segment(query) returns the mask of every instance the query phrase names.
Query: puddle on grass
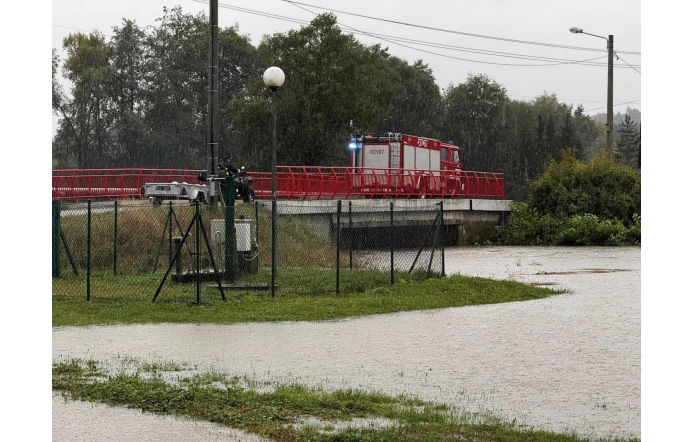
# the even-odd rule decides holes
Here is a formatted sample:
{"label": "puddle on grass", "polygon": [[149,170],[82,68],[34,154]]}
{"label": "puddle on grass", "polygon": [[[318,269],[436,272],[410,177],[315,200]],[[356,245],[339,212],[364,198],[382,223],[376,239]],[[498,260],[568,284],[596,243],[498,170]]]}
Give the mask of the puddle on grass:
{"label": "puddle on grass", "polygon": [[98,441],[158,442],[184,441],[227,442],[265,442],[269,440],[253,434],[208,422],[185,419],[177,417],[142,412],[138,410],[108,406],[103,404],[80,401],[65,400],[60,395],[54,394],[52,404],[52,441],[63,441],[90,442]]}
{"label": "puddle on grass", "polygon": [[317,428],[321,433],[335,433],[349,428],[364,429],[381,429],[399,426],[399,422],[391,419],[381,418],[374,419],[358,418],[354,418],[348,421],[332,421],[320,419],[312,416],[305,416],[299,418],[293,426],[297,429],[308,426]]}
{"label": "puddle on grass", "polygon": [[[201,371],[212,370],[270,382],[296,383],[330,389],[362,389],[396,395],[403,393],[472,412],[490,412],[526,426],[553,431],[573,431],[585,437],[640,437],[641,415],[640,330],[641,275],[639,247],[572,248],[556,247],[473,247],[445,249],[447,275],[455,273],[515,281],[569,291],[562,294],[539,300],[384,315],[324,322],[288,322],[223,325],[167,324],[124,326],[65,327],[53,328],[53,358],[115,359],[127,355],[152,362],[177,361]],[[114,431],[130,424],[129,418],[113,417]],[[188,440],[207,440],[208,432],[202,431],[199,437],[191,436]],[[73,411],[76,422],[89,412]],[[590,270],[611,269],[620,271],[598,272]],[[106,437],[90,440],[113,440]]]}

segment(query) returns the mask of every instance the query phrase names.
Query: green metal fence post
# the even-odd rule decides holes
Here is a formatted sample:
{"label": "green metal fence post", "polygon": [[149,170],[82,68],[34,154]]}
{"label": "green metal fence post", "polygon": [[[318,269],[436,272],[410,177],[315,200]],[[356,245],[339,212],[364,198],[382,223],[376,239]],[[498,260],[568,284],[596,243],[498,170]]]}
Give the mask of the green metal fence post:
{"label": "green metal fence post", "polygon": [[258,201],[254,201],[255,208],[256,234],[255,238],[257,243],[259,240],[259,226],[258,207]]}
{"label": "green metal fence post", "polygon": [[444,215],[443,204],[443,200],[440,203],[440,214],[439,218],[440,222],[440,238],[441,252],[441,275],[442,277],[446,276],[445,271],[445,263],[444,250],[445,246],[444,243],[445,237],[443,217]]}
{"label": "green metal fence post", "polygon": [[60,212],[60,200],[53,200],[52,203],[52,278],[60,278],[60,255],[61,235]]}
{"label": "green metal fence post", "polygon": [[394,203],[390,201],[390,280],[392,286],[395,282],[394,277]]}
{"label": "green metal fence post", "polygon": [[348,203],[349,213],[348,211],[349,221],[348,225],[349,224],[348,228],[349,234],[349,268],[352,269],[353,262],[353,245],[354,237],[352,229],[352,203],[350,200]]}
{"label": "green metal fence post", "polygon": [[342,203],[339,199],[337,202],[336,233],[336,294],[339,294],[340,290],[339,286],[340,282],[340,240],[341,236],[340,232],[341,224],[340,220],[341,216],[341,203]]}
{"label": "green metal fence post", "polygon": [[117,235],[118,229],[117,231],[118,222],[117,224],[118,204],[117,199],[114,203],[114,233],[113,256],[113,270],[114,276],[117,275]]}
{"label": "green metal fence post", "polygon": [[88,200],[87,203],[87,271],[87,294],[86,292],[87,301],[89,301],[91,297],[91,200]]}
{"label": "green metal fence post", "polygon": [[201,280],[200,276],[200,240],[199,242],[200,234],[200,221],[199,202],[196,198],[195,207],[195,222],[196,226],[195,249],[195,277],[196,285],[196,304],[199,305],[200,303],[200,284]]}
{"label": "green metal fence post", "polygon": [[440,233],[441,221],[439,220],[440,216],[439,210],[435,219],[436,228],[435,226],[434,234],[432,238],[432,247],[429,261],[427,271],[427,277],[430,278],[432,263],[433,263],[434,253],[436,249],[437,243],[438,237],[439,239]]}
{"label": "green metal fence post", "polygon": [[170,199],[169,204],[168,220],[169,238],[169,261],[170,263],[173,257],[172,253],[173,253],[172,247],[173,247],[173,211],[173,203]]}
{"label": "green metal fence post", "polygon": [[236,231],[234,222],[235,212],[235,186],[233,177],[227,176],[225,179],[225,188],[223,197],[224,205],[225,235],[225,256],[224,275],[226,281],[231,282],[235,281],[236,267],[235,263],[237,254]]}

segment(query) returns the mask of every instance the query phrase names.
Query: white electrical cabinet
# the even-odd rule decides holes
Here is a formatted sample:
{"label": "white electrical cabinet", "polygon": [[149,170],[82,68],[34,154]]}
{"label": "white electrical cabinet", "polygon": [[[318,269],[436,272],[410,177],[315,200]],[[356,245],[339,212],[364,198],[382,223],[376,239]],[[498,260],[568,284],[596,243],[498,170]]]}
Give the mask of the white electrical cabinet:
{"label": "white electrical cabinet", "polygon": [[[234,223],[236,231],[236,238],[237,252],[249,252],[253,250],[253,247],[256,242],[255,235],[255,221],[247,219],[235,219]],[[211,241],[217,246],[223,245],[225,242],[225,219],[217,219],[215,220],[211,220]]]}

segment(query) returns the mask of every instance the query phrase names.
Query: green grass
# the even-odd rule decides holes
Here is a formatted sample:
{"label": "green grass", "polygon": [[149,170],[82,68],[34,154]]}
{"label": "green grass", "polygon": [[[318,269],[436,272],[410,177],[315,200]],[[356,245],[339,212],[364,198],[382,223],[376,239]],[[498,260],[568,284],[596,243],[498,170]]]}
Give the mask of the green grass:
{"label": "green grass", "polygon": [[[269,291],[225,290],[227,302],[223,302],[217,287],[201,286],[201,304],[196,304],[195,283],[179,284],[166,281],[155,303],[151,301],[162,279],[162,275],[130,275],[121,277],[105,274],[91,277],[90,301],[86,302],[86,284],[84,277],[53,279],[52,316],[53,326],[73,325],[155,323],[225,323],[279,321],[318,321],[377,314],[540,299],[560,292],[511,281],[502,281],[456,275],[442,278],[425,279],[423,274],[397,273],[397,283],[390,286],[390,273],[373,270],[341,271],[341,293],[335,295],[335,273],[331,270],[284,270],[277,280],[279,287],[276,298],[272,298]],[[270,281],[262,273],[259,280]]]}
{"label": "green grass", "polygon": [[[476,416],[458,412],[444,405],[431,403],[403,395],[394,397],[379,393],[356,390],[327,391],[295,384],[286,385],[278,384],[272,391],[260,392],[246,386],[241,378],[212,373],[184,376],[177,372],[175,380],[165,380],[160,370],[150,368],[153,364],[141,364],[142,369],[135,372],[119,371],[113,374],[103,368],[95,360],[73,360],[53,363],[53,390],[60,391],[66,399],[84,400],[137,409],[148,412],[183,416],[212,422],[243,430],[277,441],[439,441],[468,440],[482,442],[541,442],[545,441],[578,442],[588,440],[575,435],[525,429],[492,416]],[[378,424],[373,426],[342,426],[355,418],[367,419]],[[304,424],[308,418],[313,418],[310,424]]]}

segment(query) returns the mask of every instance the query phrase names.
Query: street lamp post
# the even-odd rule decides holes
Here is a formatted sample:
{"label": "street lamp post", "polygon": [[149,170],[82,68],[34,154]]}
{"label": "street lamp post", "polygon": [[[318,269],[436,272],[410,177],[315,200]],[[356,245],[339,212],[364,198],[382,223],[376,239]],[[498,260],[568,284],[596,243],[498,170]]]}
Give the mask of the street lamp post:
{"label": "street lamp post", "polygon": [[274,66],[267,68],[263,75],[264,84],[272,91],[273,135],[272,172],[272,206],[271,221],[272,227],[271,262],[271,296],[275,297],[275,284],[277,264],[277,179],[276,175],[277,163],[277,146],[276,123],[276,91],[284,82],[284,72],[279,68]]}
{"label": "street lamp post", "polygon": [[608,59],[608,80],[607,103],[607,148],[612,149],[613,131],[613,54],[614,42],[613,35],[611,35],[607,38],[597,35],[584,32],[583,29],[576,27],[571,27],[570,32],[577,34],[584,34],[600,38],[602,38],[607,41]]}

